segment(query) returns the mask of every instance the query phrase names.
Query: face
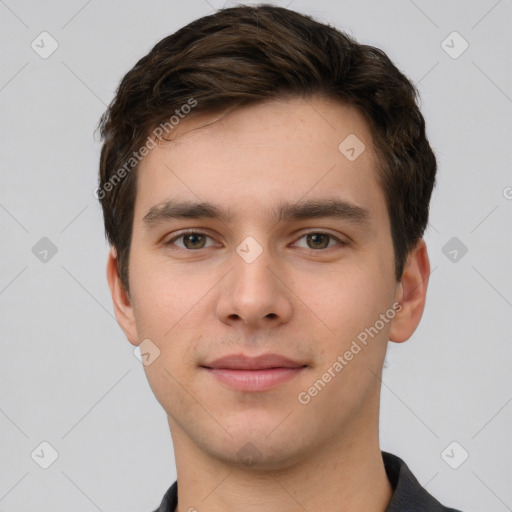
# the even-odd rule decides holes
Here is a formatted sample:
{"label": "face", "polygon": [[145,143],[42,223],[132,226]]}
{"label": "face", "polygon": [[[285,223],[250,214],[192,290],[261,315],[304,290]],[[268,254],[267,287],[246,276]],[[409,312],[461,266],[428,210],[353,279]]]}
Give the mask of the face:
{"label": "face", "polygon": [[312,454],[347,445],[377,430],[380,375],[388,339],[396,331],[397,342],[411,334],[419,320],[418,314],[404,322],[395,302],[405,300],[402,284],[395,281],[391,230],[384,197],[376,178],[377,159],[367,125],[357,110],[332,100],[312,98],[270,101],[231,112],[224,117],[207,115],[183,120],[174,139],[153,149],[139,166],[129,271],[130,294],[123,297],[113,255],[109,263],[109,277],[118,319],[131,343],[137,345],[144,340],[149,364],[145,368],[151,388],[167,413],[176,451],[186,448],[227,463],[258,465],[263,468],[282,468]]}

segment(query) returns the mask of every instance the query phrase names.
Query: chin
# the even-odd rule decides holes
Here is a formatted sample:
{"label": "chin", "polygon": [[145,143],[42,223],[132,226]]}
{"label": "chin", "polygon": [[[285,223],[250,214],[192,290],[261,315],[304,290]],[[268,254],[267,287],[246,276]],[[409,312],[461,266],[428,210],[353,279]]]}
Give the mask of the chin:
{"label": "chin", "polygon": [[[230,431],[233,435],[224,436],[216,442],[210,437],[202,440],[202,450],[211,457],[232,467],[237,467],[242,470],[247,470],[253,472],[279,471],[291,468],[307,455],[308,447],[304,443],[306,436],[294,434],[287,429],[277,430],[270,435],[269,434],[277,424],[273,423],[273,427],[268,429],[266,425],[260,429],[248,427],[244,429],[240,424],[236,433]],[[313,449],[313,445],[308,448]]]}
{"label": "chin", "polygon": [[237,467],[242,470],[246,470],[252,472],[260,472],[265,473],[269,471],[280,471],[290,469],[298,460],[297,447],[294,447],[293,452],[288,449],[279,450],[274,447],[268,447],[264,446],[260,443],[255,443],[251,441],[246,441],[237,451],[232,451],[232,445],[228,451],[222,451],[210,454],[231,467]]}

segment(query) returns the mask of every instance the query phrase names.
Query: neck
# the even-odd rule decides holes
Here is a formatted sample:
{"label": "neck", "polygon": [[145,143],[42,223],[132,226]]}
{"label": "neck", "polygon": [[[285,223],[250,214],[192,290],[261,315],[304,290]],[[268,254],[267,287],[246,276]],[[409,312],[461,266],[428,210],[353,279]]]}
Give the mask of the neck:
{"label": "neck", "polygon": [[179,500],[177,512],[197,511],[220,512],[233,512],[237,511],[254,512],[264,510],[271,512],[295,512],[299,510],[327,510],[339,512],[353,512],[363,510],[370,512],[384,512],[392,496],[392,489],[386,474],[378,441],[378,426],[370,436],[364,425],[356,426],[357,438],[349,436],[350,441],[343,441],[323,447],[316,447],[313,453],[299,461],[278,469],[252,469],[220,460],[199,449],[173,421],[169,419],[175,452],[179,490]]}

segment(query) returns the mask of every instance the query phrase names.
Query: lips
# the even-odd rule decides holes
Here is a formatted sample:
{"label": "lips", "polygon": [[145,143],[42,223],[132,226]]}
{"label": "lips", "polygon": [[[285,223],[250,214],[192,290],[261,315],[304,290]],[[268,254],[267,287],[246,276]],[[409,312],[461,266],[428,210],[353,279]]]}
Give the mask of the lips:
{"label": "lips", "polygon": [[259,392],[268,390],[293,378],[307,367],[307,365],[276,354],[267,354],[256,357],[251,357],[240,354],[234,354],[219,358],[201,366],[218,381],[235,390],[249,392]]}
{"label": "lips", "polygon": [[282,356],[275,354],[267,354],[255,357],[246,356],[242,354],[234,354],[219,358],[203,366],[213,369],[249,370],[260,370],[276,368],[298,368],[308,366],[303,363],[297,362]]}

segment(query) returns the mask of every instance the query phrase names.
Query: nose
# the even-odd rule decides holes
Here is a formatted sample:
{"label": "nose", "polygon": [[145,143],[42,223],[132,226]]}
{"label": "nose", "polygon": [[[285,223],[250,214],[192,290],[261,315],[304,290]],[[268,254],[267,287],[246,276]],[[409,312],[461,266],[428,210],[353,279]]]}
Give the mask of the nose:
{"label": "nose", "polygon": [[220,295],[217,305],[217,315],[222,322],[229,325],[242,325],[249,329],[256,329],[276,327],[289,321],[292,315],[292,292],[286,285],[286,279],[281,267],[267,255],[269,254],[265,251],[254,261],[249,263],[235,253],[233,257],[233,267],[226,277],[220,290]]}

